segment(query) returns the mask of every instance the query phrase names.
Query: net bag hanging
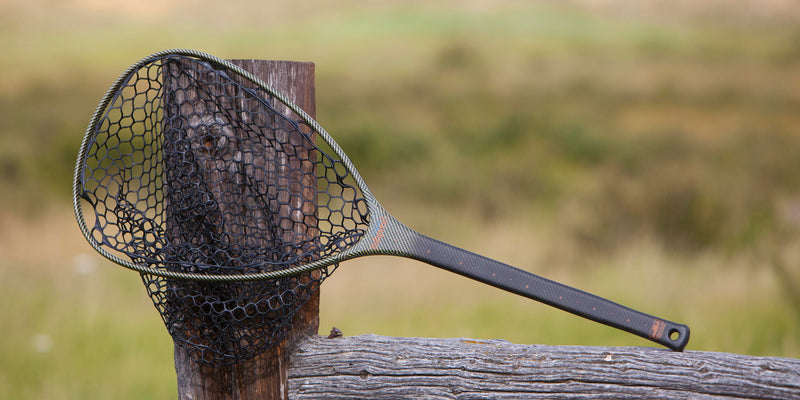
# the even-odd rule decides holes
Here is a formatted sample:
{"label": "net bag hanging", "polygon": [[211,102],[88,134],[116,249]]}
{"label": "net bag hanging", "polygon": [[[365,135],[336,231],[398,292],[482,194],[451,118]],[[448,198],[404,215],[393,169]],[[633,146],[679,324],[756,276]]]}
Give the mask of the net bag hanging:
{"label": "net bag hanging", "polygon": [[[103,249],[142,267],[171,272],[223,276],[235,276],[279,271],[331,256],[363,235],[367,209],[356,207],[363,199],[333,158],[316,146],[313,131],[286,107],[273,105],[270,95],[243,77],[231,75],[207,62],[175,55],[154,58],[132,67],[97,120],[84,159],[81,197],[89,203],[95,220],[89,231]],[[267,281],[205,281],[166,277],[142,272],[143,282],[175,343],[187,349],[192,359],[213,365],[232,363],[255,356],[283,340],[295,314],[338,264]]]}

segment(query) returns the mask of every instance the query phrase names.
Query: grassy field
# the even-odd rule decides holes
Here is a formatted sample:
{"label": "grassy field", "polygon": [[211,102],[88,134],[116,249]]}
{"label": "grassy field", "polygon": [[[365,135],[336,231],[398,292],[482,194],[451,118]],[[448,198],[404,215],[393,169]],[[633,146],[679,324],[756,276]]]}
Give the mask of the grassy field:
{"label": "grassy field", "polygon": [[[0,334],[0,398],[35,399],[169,398],[176,392],[170,339],[136,274],[116,267],[91,253],[75,226],[69,205],[72,165],[83,130],[102,93],[123,69],[145,54],[171,47],[196,48],[222,57],[307,60],[316,62],[318,119],[350,155],[375,194],[399,219],[424,233],[653,314],[691,325],[690,349],[800,358],[800,162],[800,5],[779,1],[641,3],[617,0],[556,2],[402,2],[317,1],[272,7],[253,0],[220,5],[215,2],[5,0],[0,6],[0,232]],[[322,287],[321,331],[337,326],[347,335],[366,333],[403,336],[500,338],[522,343],[642,346],[649,342],[409,260],[379,257],[344,263]]]}

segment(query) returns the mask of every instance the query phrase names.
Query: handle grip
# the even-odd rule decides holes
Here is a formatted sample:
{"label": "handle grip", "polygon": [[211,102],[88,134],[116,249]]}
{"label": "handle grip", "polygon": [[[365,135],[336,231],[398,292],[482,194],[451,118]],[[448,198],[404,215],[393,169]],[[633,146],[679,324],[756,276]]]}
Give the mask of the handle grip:
{"label": "handle grip", "polygon": [[409,257],[481,282],[552,306],[599,323],[632,333],[676,351],[682,351],[688,343],[690,332],[689,327],[643,313],[586,292],[547,279],[534,274],[425,236],[406,228],[409,232],[404,235],[402,256]]}

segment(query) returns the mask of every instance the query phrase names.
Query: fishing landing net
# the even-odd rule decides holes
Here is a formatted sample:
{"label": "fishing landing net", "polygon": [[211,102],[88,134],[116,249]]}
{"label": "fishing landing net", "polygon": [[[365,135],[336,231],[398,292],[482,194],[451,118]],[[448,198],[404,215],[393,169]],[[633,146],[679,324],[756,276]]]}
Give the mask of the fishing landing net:
{"label": "fishing landing net", "polygon": [[[279,101],[253,83],[210,62],[177,55],[166,55],[138,63],[109,92],[104,112],[95,115],[80,177],[80,197],[86,200],[87,228],[99,251],[141,267],[174,272],[177,278],[140,273],[145,286],[175,343],[185,349],[193,360],[212,366],[222,366],[249,359],[282,342],[295,315],[338,264],[285,278],[247,282],[248,275],[289,269],[333,256],[360,239],[368,224],[367,206],[346,168],[322,145],[317,146],[314,130]],[[181,279],[181,273],[232,277],[231,281]]]}
{"label": "fishing landing net", "polygon": [[77,161],[72,195],[79,227],[93,248],[115,263],[140,272],[149,293],[176,343],[187,351],[190,358],[215,367],[250,358],[279,343],[285,336],[295,314],[342,260],[380,254],[410,258],[552,306],[574,314],[631,333],[679,352],[685,348],[690,336],[690,327],[657,317],[420,234],[399,222],[378,203],[345,153],[324,129],[290,100],[236,65],[203,53],[178,49],[157,53],[134,64],[110,88],[90,121]]}

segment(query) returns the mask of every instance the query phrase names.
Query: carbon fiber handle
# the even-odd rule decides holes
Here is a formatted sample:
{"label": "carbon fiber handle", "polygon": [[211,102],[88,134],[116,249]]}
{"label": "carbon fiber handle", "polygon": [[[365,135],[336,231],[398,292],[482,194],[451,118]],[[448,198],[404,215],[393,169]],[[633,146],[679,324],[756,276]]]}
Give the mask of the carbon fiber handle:
{"label": "carbon fiber handle", "polygon": [[403,255],[490,285],[552,306],[585,318],[632,333],[676,351],[682,351],[688,342],[690,334],[688,326],[672,322],[637,311],[597,296],[547,279],[531,273],[411,231],[404,238]]}

